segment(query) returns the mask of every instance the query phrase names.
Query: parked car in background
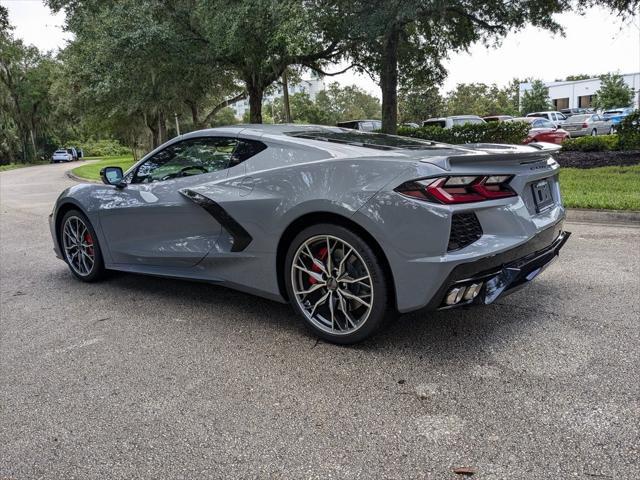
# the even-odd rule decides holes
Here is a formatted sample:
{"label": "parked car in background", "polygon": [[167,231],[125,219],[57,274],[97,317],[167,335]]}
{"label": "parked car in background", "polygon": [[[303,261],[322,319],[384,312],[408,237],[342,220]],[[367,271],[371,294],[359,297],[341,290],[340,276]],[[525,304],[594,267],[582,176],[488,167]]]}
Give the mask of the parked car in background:
{"label": "parked car in background", "polygon": [[412,122],[404,122],[406,123],[402,123],[398,126],[402,127],[407,128],[419,128],[420,126],[419,124]]}
{"label": "parked car in background", "polygon": [[563,129],[567,131],[573,137],[592,135],[590,136],[610,134],[614,133],[614,128],[611,120],[604,117],[598,114],[583,114],[579,115],[574,115],[567,120],[563,125]]}
{"label": "parked car in background", "polygon": [[633,107],[624,107],[622,108],[617,108],[608,110],[603,112],[603,117],[611,121],[614,131],[616,126],[620,124],[625,117],[629,115],[633,112]]}
{"label": "parked car in background", "polygon": [[370,119],[366,120],[356,120],[336,123],[338,127],[345,128],[353,129],[363,131],[371,132],[382,129],[382,124],[381,120],[373,120]]}
{"label": "parked car in background", "polygon": [[568,108],[566,109],[561,109],[560,112],[568,118],[574,115],[583,114],[594,113],[594,110],[590,108]]}
{"label": "parked car in background", "polygon": [[482,117],[485,122],[502,122],[510,120],[514,119],[513,118],[513,116],[507,115],[495,115],[491,116],[488,116]]}
{"label": "parked car in background", "polygon": [[557,126],[561,125],[566,121],[567,117],[559,111],[546,111],[542,112],[533,112],[526,115],[526,117],[535,117],[544,118],[552,122]]}
{"label": "parked car in background", "polygon": [[51,163],[65,162],[69,162],[73,161],[78,158],[74,156],[72,152],[66,149],[58,149],[52,154]]}
{"label": "parked car in background", "polygon": [[474,124],[482,124],[486,123],[481,117],[474,115],[458,115],[456,116],[452,116],[435,118],[431,118],[423,122],[423,127],[434,126],[445,128],[450,128],[457,125]]}
{"label": "parked car in background", "polygon": [[83,151],[74,147],[67,148],[62,148],[55,151],[52,155],[51,161],[52,163],[65,162],[75,161],[81,159],[83,156]]}
{"label": "parked car in background", "polygon": [[570,137],[570,134],[565,130],[556,126],[553,122],[545,118],[535,117],[520,117],[510,120],[516,122],[525,122],[530,124],[529,134],[523,143],[526,144],[534,142],[544,142],[560,144],[565,140]]}

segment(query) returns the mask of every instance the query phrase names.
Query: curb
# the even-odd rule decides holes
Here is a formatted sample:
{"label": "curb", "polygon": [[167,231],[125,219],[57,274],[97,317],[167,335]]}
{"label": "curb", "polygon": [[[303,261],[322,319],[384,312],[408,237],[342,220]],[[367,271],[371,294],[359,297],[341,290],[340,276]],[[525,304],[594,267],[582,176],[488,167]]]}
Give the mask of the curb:
{"label": "curb", "polygon": [[96,180],[92,180],[80,177],[72,173],[72,169],[65,172],[65,173],[67,177],[75,181],[83,183],[102,183]]}
{"label": "curb", "polygon": [[606,210],[587,209],[567,208],[566,221],[576,223],[588,223],[607,224],[633,226],[640,227],[640,211],[628,211]]}

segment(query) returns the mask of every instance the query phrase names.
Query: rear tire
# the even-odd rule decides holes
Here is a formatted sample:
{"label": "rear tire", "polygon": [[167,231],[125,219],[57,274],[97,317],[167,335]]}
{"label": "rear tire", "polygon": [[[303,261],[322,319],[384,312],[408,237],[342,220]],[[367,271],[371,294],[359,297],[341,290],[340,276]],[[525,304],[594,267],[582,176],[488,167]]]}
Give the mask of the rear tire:
{"label": "rear tire", "polygon": [[287,293],[294,309],[302,318],[306,327],[315,335],[332,343],[341,344],[354,344],[367,338],[380,329],[387,319],[393,317],[389,303],[389,281],[386,277],[382,262],[368,244],[359,236],[347,228],[332,224],[318,224],[304,229],[291,242],[286,256],[284,273]]}
{"label": "rear tire", "polygon": [[63,257],[73,275],[78,279],[84,282],[94,282],[104,277],[106,271],[97,235],[88,218],[80,210],[70,210],[64,216],[60,224],[58,236]]}
{"label": "rear tire", "polygon": [[611,135],[615,133],[615,129],[612,125],[609,130],[609,134]]}
{"label": "rear tire", "polygon": [[591,136],[597,136],[597,130],[595,129],[594,128],[591,132]]}

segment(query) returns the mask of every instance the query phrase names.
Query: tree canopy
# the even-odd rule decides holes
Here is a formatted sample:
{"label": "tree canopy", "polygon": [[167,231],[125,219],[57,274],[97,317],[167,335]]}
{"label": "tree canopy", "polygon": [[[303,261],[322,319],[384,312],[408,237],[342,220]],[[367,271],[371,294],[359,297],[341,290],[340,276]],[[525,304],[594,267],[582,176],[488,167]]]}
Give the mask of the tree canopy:
{"label": "tree canopy", "polygon": [[[516,80],[506,87],[478,83],[460,84],[443,96],[438,89],[446,75],[444,64],[449,55],[480,41],[490,47],[499,43],[506,33],[531,25],[554,31],[562,31],[554,15],[567,11],[581,11],[598,4],[625,18],[640,6],[640,0],[520,0],[511,2],[467,0],[445,2],[430,0],[194,0],[45,0],[55,11],[65,10],[67,31],[73,35],[67,46],[55,54],[45,54],[13,37],[6,8],[0,5],[0,154],[4,158],[34,161],[50,148],[77,139],[112,139],[143,150],[156,146],[177,133],[235,121],[228,106],[248,97],[250,122],[279,121],[300,121],[329,124],[356,118],[382,118],[384,131],[394,133],[398,122],[418,122],[433,116],[462,113],[516,114],[519,93]],[[264,96],[277,84],[293,83],[301,72],[329,76],[350,68],[369,74],[380,85],[382,102],[357,88],[332,85],[313,99],[301,93],[269,103],[263,115]],[[627,103],[627,93],[615,78],[606,77],[598,97],[602,105]],[[541,84],[534,81],[534,88],[522,97],[522,111],[548,109],[548,95]]]}
{"label": "tree canopy", "polygon": [[472,114],[483,116],[500,114],[507,115],[518,115],[518,94],[519,84],[514,82],[504,88],[500,88],[496,85],[487,85],[482,83],[466,84],[461,84],[457,85],[456,89],[448,93],[446,101],[446,113],[449,115]]}
{"label": "tree canopy", "polygon": [[[38,154],[37,139],[43,136],[47,124],[51,119],[52,104],[49,93],[57,66],[55,60],[50,56],[42,53],[35,47],[26,45],[20,40],[15,39],[6,20],[6,10],[2,9],[0,13],[0,90],[0,103],[3,113],[0,119],[4,127],[0,130],[0,143],[11,158],[15,156],[15,147],[19,145],[23,161],[33,161]],[[15,127],[13,132],[11,126]]]}
{"label": "tree canopy", "polygon": [[639,0],[594,0],[580,1],[556,0],[496,1],[458,0],[444,2],[437,0],[400,0],[393,2],[382,0],[334,0],[328,2],[343,14],[339,16],[347,27],[346,31],[348,54],[360,68],[370,72],[379,80],[382,94],[382,109],[383,131],[394,134],[397,127],[397,92],[405,77],[412,78],[426,77],[434,81],[444,75],[443,61],[451,52],[465,50],[475,42],[482,42],[488,45],[495,45],[509,32],[531,25],[556,32],[562,31],[562,27],[555,19],[555,15],[569,10],[581,12],[594,5],[604,5],[620,16],[634,15],[640,4]]}
{"label": "tree canopy", "polygon": [[531,88],[523,93],[520,103],[520,109],[522,116],[532,112],[543,111],[551,109],[551,103],[549,97],[549,90],[541,80],[535,80],[531,82]]}
{"label": "tree canopy", "polygon": [[621,75],[617,74],[608,74],[600,77],[601,81],[601,85],[599,89],[596,93],[596,98],[594,104],[595,108],[608,109],[619,107],[626,107],[631,105],[633,101],[633,89],[625,83]]}
{"label": "tree canopy", "polygon": [[[293,123],[303,123],[333,125],[345,119],[381,119],[380,100],[355,86],[341,87],[337,82],[333,82],[326,89],[319,92],[314,100],[309,94],[302,92],[290,95],[290,104]],[[268,104],[265,109],[270,115],[272,121],[276,123],[282,123],[286,121],[284,111],[283,98],[281,97]]]}

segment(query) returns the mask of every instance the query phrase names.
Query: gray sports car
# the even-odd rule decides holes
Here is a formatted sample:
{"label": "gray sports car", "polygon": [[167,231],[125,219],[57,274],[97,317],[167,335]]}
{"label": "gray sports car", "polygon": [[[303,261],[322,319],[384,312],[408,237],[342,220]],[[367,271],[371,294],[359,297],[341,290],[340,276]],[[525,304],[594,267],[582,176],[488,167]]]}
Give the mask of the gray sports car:
{"label": "gray sports car", "polygon": [[458,146],[334,127],[291,125],[248,125],[196,131],[176,138],[149,153],[125,173],[118,167],[107,167],[101,172],[104,184],[79,184],[62,192],[49,219],[55,251],[80,281],[96,281],[108,269],[212,282],[291,304],[315,334],[334,343],[355,343],[369,336],[395,313],[422,309],[446,309],[474,304],[488,304],[528,283],[553,261],[570,234],[563,230],[564,213],[558,182],[558,165],[551,156],[552,145],[512,146],[485,144]]}

